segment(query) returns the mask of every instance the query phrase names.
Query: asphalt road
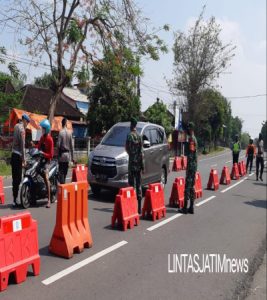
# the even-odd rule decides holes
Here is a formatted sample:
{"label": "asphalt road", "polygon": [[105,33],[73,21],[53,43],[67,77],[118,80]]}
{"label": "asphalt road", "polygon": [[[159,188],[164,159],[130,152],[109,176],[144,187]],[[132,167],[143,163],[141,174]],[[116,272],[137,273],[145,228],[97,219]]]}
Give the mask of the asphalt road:
{"label": "asphalt road", "polygon": [[[111,229],[110,225],[113,208],[113,195],[108,192],[103,192],[100,198],[95,198],[89,193],[89,218],[94,244],[91,249],[86,249],[80,254],[76,254],[70,259],[63,259],[48,253],[48,247],[55,224],[56,203],[49,209],[45,209],[45,202],[40,203],[40,206],[28,209],[38,222],[40,256],[41,254],[41,274],[37,277],[29,275],[25,283],[17,285],[11,280],[7,290],[0,294],[0,300],[15,299],[163,299],[236,299],[244,297],[254,274],[265,251],[266,235],[266,164],[264,174],[264,182],[255,182],[255,174],[245,176],[238,181],[232,181],[230,186],[220,186],[219,192],[205,190],[211,168],[217,169],[220,174],[224,165],[231,167],[231,153],[227,151],[214,157],[201,158],[199,162],[199,170],[202,176],[203,198],[196,200],[195,215],[183,215],[177,214],[177,209],[167,207],[167,217],[158,221],[142,220],[139,226],[125,232]],[[217,254],[223,257],[224,253],[228,258],[247,259],[249,267],[248,272],[230,273],[212,273],[207,271],[203,273],[182,272],[168,273],[168,254],[175,254],[202,255]],[[11,196],[10,179],[5,179],[6,205],[0,205],[0,216],[12,214],[22,210],[13,210],[10,206],[12,200]],[[172,184],[176,176],[184,176],[184,171],[170,173],[165,191],[165,203],[168,204]],[[79,262],[84,266],[75,270],[69,269],[70,273],[65,275],[66,269]]]}

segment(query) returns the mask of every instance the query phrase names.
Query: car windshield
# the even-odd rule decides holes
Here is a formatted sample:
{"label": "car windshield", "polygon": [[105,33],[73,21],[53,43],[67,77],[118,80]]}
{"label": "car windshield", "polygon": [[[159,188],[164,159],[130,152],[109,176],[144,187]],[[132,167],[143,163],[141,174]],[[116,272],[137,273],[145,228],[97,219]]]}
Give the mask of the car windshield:
{"label": "car windshield", "polygon": [[[130,127],[122,126],[115,126],[110,130],[103,139],[101,144],[104,145],[114,146],[123,147],[125,146],[127,136],[130,131]],[[142,129],[141,127],[136,127],[137,131],[140,135],[140,133]]]}

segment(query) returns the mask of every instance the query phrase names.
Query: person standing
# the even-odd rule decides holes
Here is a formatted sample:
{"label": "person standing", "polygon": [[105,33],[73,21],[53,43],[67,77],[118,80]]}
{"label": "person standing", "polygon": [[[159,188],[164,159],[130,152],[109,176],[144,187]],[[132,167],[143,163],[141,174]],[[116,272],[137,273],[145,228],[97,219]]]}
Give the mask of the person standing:
{"label": "person standing", "polygon": [[246,167],[246,173],[248,172],[248,168],[250,165],[250,174],[251,174],[253,162],[254,157],[255,159],[256,154],[256,150],[252,139],[249,140],[249,145],[247,146],[246,153],[247,160]]}
{"label": "person standing", "polygon": [[130,130],[131,130],[127,137],[125,147],[127,152],[129,156],[128,169],[128,181],[129,185],[133,187],[136,191],[137,198],[138,204],[138,213],[141,214],[142,189],[141,184],[141,172],[144,172],[144,160],[143,155],[142,140],[136,129],[137,121],[135,118],[131,118]]}
{"label": "person standing", "polygon": [[[259,137],[257,144],[257,148],[256,165],[256,178],[257,182],[259,177],[261,181],[263,181],[262,174],[263,176],[264,162],[264,145],[262,133],[261,134],[260,132]],[[259,165],[260,167],[260,177],[259,174]]]}
{"label": "person standing", "polygon": [[17,200],[19,188],[20,182],[21,184],[22,173],[22,169],[25,165],[25,137],[26,133],[25,132],[26,128],[30,121],[30,117],[26,114],[22,114],[22,119],[19,123],[15,125],[14,130],[14,131],[11,160],[12,174],[12,180],[13,198],[13,202],[12,206],[15,207],[18,205]]}
{"label": "person standing", "polygon": [[236,163],[238,164],[239,158],[239,154],[241,150],[241,146],[239,140],[238,135],[235,136],[235,141],[232,148],[233,160],[233,164]]}
{"label": "person standing", "polygon": [[40,126],[42,129],[42,135],[40,140],[36,146],[33,147],[36,147],[40,152],[40,153],[43,157],[42,165],[41,167],[43,171],[42,174],[39,174],[43,177],[47,190],[48,198],[48,202],[46,206],[46,208],[50,208],[51,202],[50,184],[49,177],[49,171],[51,159],[53,158],[54,152],[54,143],[51,135],[50,134],[51,127],[50,123],[48,119],[45,119],[40,122]]}
{"label": "person standing", "polygon": [[[184,200],[184,206],[183,208],[178,210],[178,212],[185,214],[190,213],[190,214],[194,214],[194,209],[195,191],[194,187],[195,183],[195,176],[197,169],[197,140],[194,134],[194,126],[193,122],[189,122],[187,130],[188,130],[188,138],[186,154],[187,156],[187,165],[185,185]],[[190,200],[190,206],[188,209],[188,200]]]}
{"label": "person standing", "polygon": [[59,171],[59,181],[62,185],[63,184],[65,183],[70,161],[74,162],[73,155],[73,154],[72,133],[68,130],[66,125],[67,123],[67,119],[63,117],[62,124],[62,129],[59,134],[58,139],[58,151]]}

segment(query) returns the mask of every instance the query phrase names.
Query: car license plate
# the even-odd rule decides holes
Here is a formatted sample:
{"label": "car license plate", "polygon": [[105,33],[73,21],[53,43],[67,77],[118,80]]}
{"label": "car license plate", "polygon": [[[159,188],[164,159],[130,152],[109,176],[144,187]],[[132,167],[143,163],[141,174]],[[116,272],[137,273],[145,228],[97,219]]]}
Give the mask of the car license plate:
{"label": "car license plate", "polygon": [[101,181],[107,181],[107,175],[105,174],[96,174],[96,180]]}

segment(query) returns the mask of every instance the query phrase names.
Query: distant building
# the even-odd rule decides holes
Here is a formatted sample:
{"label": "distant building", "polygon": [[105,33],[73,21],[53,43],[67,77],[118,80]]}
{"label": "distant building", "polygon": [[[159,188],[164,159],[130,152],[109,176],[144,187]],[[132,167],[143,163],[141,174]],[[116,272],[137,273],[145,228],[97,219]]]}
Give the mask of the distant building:
{"label": "distant building", "polygon": [[[73,135],[76,137],[85,137],[87,133],[87,126],[85,113],[82,113],[80,109],[77,106],[77,101],[67,95],[63,91],[61,98],[56,107],[55,116],[61,116],[65,117],[71,121],[73,126]],[[26,110],[30,112],[42,114],[47,115],[48,113],[51,99],[53,96],[53,91],[47,88],[43,88],[32,85],[25,85],[22,89],[23,94],[22,107]]]}

